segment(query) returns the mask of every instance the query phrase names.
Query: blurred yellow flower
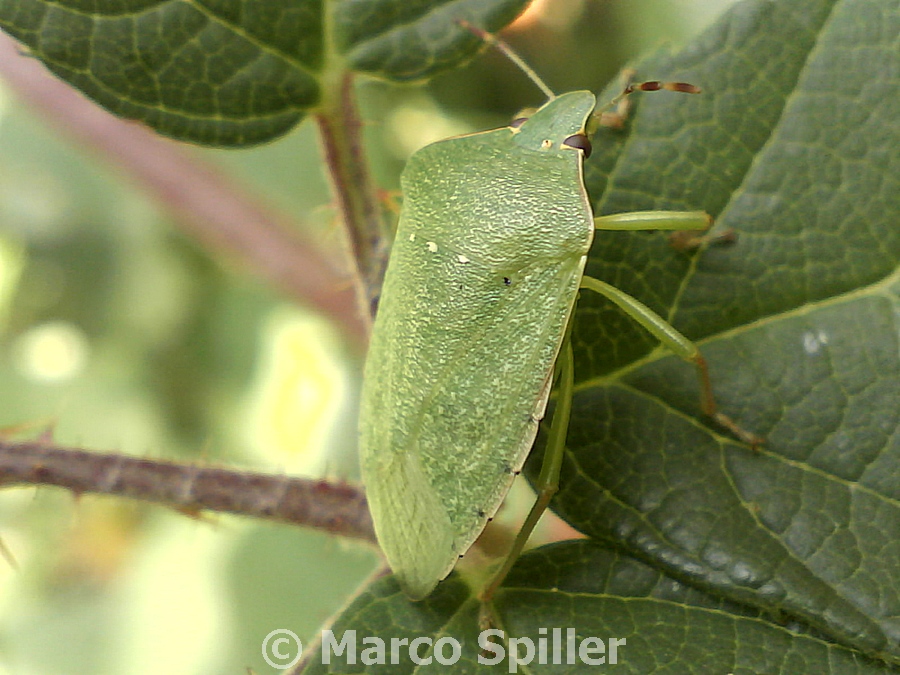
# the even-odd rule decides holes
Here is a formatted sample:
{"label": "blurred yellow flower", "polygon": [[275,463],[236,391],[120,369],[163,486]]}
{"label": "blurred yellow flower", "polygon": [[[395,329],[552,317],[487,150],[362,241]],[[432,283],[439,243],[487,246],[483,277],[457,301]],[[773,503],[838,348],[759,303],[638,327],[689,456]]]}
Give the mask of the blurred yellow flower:
{"label": "blurred yellow flower", "polygon": [[274,463],[288,473],[315,476],[321,476],[324,470],[323,460],[328,450],[328,441],[347,397],[348,379],[338,336],[324,320],[296,309],[275,310],[263,329],[260,364],[250,396],[249,418],[246,430],[251,448],[268,463]]}

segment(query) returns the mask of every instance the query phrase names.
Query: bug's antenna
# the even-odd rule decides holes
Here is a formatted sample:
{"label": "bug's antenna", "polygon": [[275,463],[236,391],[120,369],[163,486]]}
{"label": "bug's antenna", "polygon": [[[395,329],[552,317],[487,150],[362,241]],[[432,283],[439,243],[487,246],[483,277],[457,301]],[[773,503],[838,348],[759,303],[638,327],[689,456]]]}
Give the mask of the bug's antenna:
{"label": "bug's antenna", "polygon": [[483,30],[473,25],[467,21],[461,19],[456,21],[460,26],[468,30],[488,44],[492,45],[500,51],[525,73],[538,88],[550,99],[557,97],[553,92],[522,58],[517,55],[507,43],[494,35]]}
{"label": "bug's antenna", "polygon": [[662,90],[673,91],[682,93],[697,94],[701,93],[701,89],[694,85],[683,82],[672,82],[650,81],[638,83],[631,83],[630,80],[635,74],[633,70],[629,69],[623,72],[623,78],[626,83],[622,91],[607,103],[596,109],[592,117],[602,126],[621,128],[629,112],[629,95],[637,91],[658,91]]}

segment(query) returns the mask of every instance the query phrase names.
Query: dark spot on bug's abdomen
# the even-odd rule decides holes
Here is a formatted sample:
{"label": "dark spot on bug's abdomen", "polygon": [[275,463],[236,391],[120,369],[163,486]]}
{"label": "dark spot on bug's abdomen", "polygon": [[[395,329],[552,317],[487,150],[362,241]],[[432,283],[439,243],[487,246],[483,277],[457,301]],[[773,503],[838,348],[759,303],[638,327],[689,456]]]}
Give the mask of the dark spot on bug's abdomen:
{"label": "dark spot on bug's abdomen", "polygon": [[486,514],[484,511],[479,509],[477,512],[478,517],[481,518],[485,518]]}
{"label": "dark spot on bug's abdomen", "polygon": [[504,284],[507,286],[511,285],[511,279],[508,277],[504,277],[503,280]]}
{"label": "dark spot on bug's abdomen", "polygon": [[521,471],[510,465],[505,465],[504,468],[505,473],[515,476],[520,475]]}

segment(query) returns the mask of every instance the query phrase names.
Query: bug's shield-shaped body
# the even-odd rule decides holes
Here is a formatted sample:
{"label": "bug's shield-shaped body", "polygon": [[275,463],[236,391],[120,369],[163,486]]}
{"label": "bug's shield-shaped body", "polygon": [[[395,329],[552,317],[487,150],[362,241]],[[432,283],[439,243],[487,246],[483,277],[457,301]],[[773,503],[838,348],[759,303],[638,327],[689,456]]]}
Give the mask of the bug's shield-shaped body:
{"label": "bug's shield-shaped body", "polygon": [[581,132],[596,102],[590,92],[575,92],[552,99],[518,129],[506,128],[441,141],[419,150],[409,161],[402,178],[404,201],[365,369],[360,426],[360,446],[363,475],[379,541],[405,592],[414,599],[425,597],[471,545],[498,508],[529,452],[546,406],[554,364],[575,299],[593,232],[592,212],[582,183],[582,151],[561,144],[566,137]]}

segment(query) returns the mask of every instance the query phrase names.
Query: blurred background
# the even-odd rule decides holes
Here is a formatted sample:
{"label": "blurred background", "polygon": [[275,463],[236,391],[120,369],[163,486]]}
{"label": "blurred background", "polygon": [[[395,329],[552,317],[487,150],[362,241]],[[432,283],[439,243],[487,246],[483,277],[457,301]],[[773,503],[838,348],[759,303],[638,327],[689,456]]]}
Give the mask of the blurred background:
{"label": "blurred background", "polygon": [[[56,442],[94,450],[211,463],[272,472],[355,480],[355,415],[360,359],[331,324],[200,248],[136,186],[43,122],[38,114],[16,100],[0,79],[0,428],[7,432],[31,426],[33,435],[52,426]],[[0,537],[17,562],[18,570],[0,559],[0,675],[213,674],[272,673],[259,653],[262,639],[275,628],[290,628],[307,642],[378,565],[371,549],[296,528],[219,515],[195,521],[160,507],[101,497],[75,498],[60,489],[9,488],[0,490]],[[710,24],[732,0],[539,0],[504,36],[557,92],[583,87],[599,91],[627,61],[667,44],[678,47]],[[397,87],[374,81],[358,82],[375,180],[386,190],[396,189],[405,158],[418,147],[442,137],[505,124],[520,107],[542,103],[531,83],[500,55],[489,51],[466,67],[419,87]],[[319,164],[314,126],[305,124],[272,145],[241,151],[191,149],[197,156],[226,170],[255,195],[296,218],[325,249],[338,247],[341,237]]]}

